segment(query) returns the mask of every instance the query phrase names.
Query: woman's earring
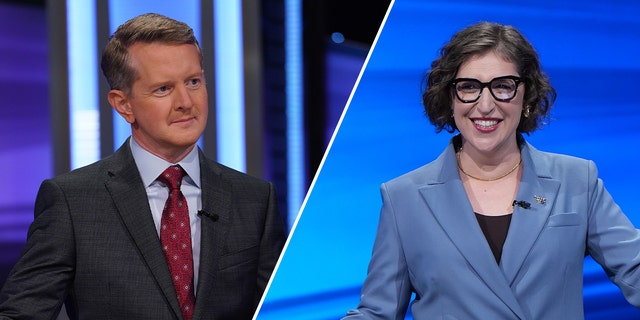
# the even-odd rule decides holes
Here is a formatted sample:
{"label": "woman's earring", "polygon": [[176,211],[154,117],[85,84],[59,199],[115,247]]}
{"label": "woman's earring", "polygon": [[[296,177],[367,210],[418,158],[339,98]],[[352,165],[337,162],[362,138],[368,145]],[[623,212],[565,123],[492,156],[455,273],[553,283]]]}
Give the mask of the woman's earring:
{"label": "woman's earring", "polygon": [[527,118],[530,116],[530,108],[528,105],[525,109],[524,113],[523,114],[524,117]]}

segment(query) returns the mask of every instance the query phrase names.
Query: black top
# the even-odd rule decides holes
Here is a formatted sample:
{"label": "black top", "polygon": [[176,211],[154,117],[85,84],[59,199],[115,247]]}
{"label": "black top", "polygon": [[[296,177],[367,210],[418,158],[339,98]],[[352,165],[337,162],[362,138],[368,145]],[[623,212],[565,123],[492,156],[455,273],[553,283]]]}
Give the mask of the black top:
{"label": "black top", "polygon": [[497,216],[489,216],[475,213],[475,215],[481,228],[497,262],[499,265],[504,244],[512,217],[512,214]]}

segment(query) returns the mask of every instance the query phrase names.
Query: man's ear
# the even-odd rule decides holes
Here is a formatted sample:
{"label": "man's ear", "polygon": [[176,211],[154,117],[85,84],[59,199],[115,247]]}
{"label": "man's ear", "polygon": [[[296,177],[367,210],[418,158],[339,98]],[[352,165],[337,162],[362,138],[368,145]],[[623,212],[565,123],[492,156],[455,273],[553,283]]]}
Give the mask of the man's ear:
{"label": "man's ear", "polygon": [[119,90],[110,90],[107,96],[108,101],[112,108],[122,116],[128,123],[133,124],[135,121],[135,117],[131,109],[131,104],[130,106],[129,100],[127,96],[123,91]]}

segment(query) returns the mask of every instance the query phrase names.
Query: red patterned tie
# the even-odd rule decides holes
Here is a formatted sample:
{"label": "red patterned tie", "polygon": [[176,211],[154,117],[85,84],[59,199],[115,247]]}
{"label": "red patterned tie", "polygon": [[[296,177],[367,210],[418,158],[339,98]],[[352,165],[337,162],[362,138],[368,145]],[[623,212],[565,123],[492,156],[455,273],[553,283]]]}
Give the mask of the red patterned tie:
{"label": "red patterned tie", "polygon": [[195,300],[193,288],[193,262],[191,240],[190,223],[186,199],[180,189],[182,178],[186,173],[180,166],[176,165],[168,168],[159,176],[157,180],[163,183],[170,189],[168,198],[162,213],[160,237],[163,248],[171,274],[184,319],[191,320],[192,318]]}

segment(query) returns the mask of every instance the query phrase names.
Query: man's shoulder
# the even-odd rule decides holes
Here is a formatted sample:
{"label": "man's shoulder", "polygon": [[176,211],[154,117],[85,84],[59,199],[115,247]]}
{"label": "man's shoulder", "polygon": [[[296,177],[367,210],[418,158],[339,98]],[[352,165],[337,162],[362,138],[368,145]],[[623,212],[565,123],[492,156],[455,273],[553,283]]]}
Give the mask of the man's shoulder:
{"label": "man's shoulder", "polygon": [[243,172],[220,163],[211,159],[205,158],[204,159],[206,165],[200,167],[205,170],[212,170],[215,174],[228,181],[232,183],[263,185],[267,185],[270,183],[265,180]]}
{"label": "man's shoulder", "polygon": [[57,175],[50,179],[60,184],[68,184],[66,183],[76,184],[80,183],[89,184],[100,181],[116,173],[121,174],[126,174],[126,172],[122,172],[123,168],[135,168],[135,164],[132,160],[132,158],[128,160],[116,152],[113,154],[89,164],[73,169],[71,171]]}

